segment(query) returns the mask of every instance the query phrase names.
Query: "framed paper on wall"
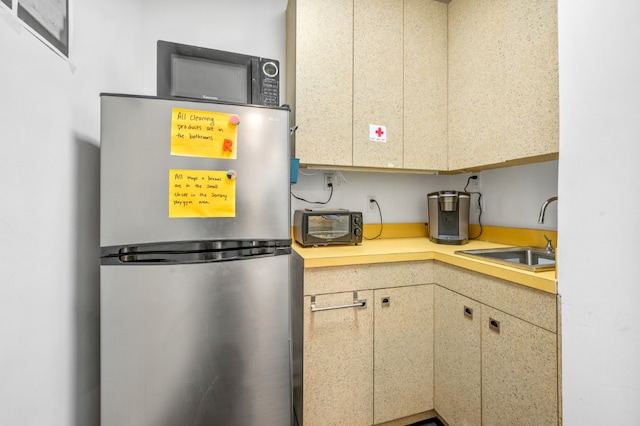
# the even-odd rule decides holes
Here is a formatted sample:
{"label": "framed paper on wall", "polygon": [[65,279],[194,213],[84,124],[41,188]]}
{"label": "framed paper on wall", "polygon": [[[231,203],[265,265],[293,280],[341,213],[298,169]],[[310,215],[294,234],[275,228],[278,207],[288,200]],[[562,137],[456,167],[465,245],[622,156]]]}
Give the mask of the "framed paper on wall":
{"label": "framed paper on wall", "polygon": [[[69,35],[68,0],[17,0],[18,9],[17,13],[19,18],[64,55],[68,57],[69,45]],[[1,0],[6,3],[13,0]]]}

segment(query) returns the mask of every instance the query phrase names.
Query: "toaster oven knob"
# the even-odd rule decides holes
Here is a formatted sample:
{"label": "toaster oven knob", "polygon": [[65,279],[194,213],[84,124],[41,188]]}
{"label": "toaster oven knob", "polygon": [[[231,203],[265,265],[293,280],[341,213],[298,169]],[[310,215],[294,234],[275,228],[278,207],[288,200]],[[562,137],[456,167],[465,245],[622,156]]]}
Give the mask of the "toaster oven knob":
{"label": "toaster oven knob", "polygon": [[362,235],[362,229],[358,227],[354,229],[354,234],[357,238],[358,237]]}
{"label": "toaster oven knob", "polygon": [[361,224],[361,218],[358,216],[354,216],[353,219],[354,224],[359,225]]}

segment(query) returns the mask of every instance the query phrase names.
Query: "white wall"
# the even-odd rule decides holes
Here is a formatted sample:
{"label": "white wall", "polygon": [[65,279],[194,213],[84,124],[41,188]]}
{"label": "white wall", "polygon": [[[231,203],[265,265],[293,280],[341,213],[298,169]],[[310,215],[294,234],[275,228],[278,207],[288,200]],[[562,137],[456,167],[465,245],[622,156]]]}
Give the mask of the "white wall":
{"label": "white wall", "polygon": [[[292,198],[292,210],[317,207],[345,208],[364,212],[364,223],[379,223],[379,213],[367,214],[366,197],[373,195],[381,206],[384,223],[412,223],[427,222],[426,202],[428,193],[441,190],[464,190],[469,178],[472,174],[446,175],[429,175],[361,172],[341,172],[346,180],[334,187],[334,193],[329,203],[321,205],[303,202]],[[558,161],[551,161],[542,163],[483,171],[472,175],[479,175],[480,185],[478,191],[482,193],[483,205],[482,223],[486,225],[541,229],[557,229],[557,203],[551,203],[547,209],[544,224],[538,225],[537,220],[541,205],[548,198],[557,195]],[[331,193],[324,190],[324,174],[332,171],[303,169],[299,175],[298,182],[292,186],[292,194],[310,201],[328,201]],[[472,195],[470,213],[470,222],[478,224],[477,195]],[[544,245],[546,241],[541,241],[540,246]]]}
{"label": "white wall", "polygon": [[158,39],[204,47],[237,52],[281,60],[281,99],[284,99],[286,21],[285,16],[287,0],[235,0],[231,2],[219,0],[190,0],[186,1],[164,0],[145,0],[145,32],[144,36],[145,52],[145,94],[156,95],[156,43]]}
{"label": "white wall", "polygon": [[[285,62],[285,0],[235,1],[191,0],[187,2],[163,0],[111,1],[86,0],[72,2],[71,67],[20,26],[0,3],[0,149],[0,196],[0,348],[0,425],[86,426],[99,424],[99,150],[99,92],[108,92],[155,95],[155,42],[158,38],[272,57]],[[376,195],[382,207],[385,223],[419,222],[426,220],[426,193],[439,189],[462,189],[468,176],[435,176],[347,173],[348,182],[337,189],[333,205],[363,210],[364,195]],[[485,224],[534,227],[540,202],[556,192],[556,162],[481,173],[482,189],[487,197]],[[302,176],[292,191],[309,196],[327,196],[315,178]],[[555,211],[550,206],[548,227],[555,225]]]}
{"label": "white wall", "polygon": [[640,271],[638,267],[638,231],[640,224],[638,183],[640,179],[640,29],[640,2],[633,0],[604,1],[600,0],[575,1],[559,0],[560,128],[559,218],[560,238],[559,287],[562,295],[563,371],[564,425],[638,425],[640,421]]}
{"label": "white wall", "polygon": [[0,210],[0,400],[0,425],[99,425],[99,179],[100,91],[155,95],[155,39],[163,38],[284,59],[286,0],[219,2],[201,0],[185,2],[144,0],[71,1],[70,64],[63,60],[22,27],[13,13],[0,3],[0,149],[0,193],[3,199]]}
{"label": "white wall", "polygon": [[109,1],[86,0],[73,3],[73,37],[71,41],[71,66],[24,29],[4,5],[0,5],[0,145],[2,152],[0,156],[0,279],[0,425],[97,425],[99,410],[99,316],[98,269],[99,91],[131,91],[142,86],[140,33],[141,9],[125,0]]}
{"label": "white wall", "polygon": [[99,92],[107,90],[131,91],[142,84],[139,38],[140,9],[124,0],[107,2],[88,0],[74,3],[73,37],[71,41],[71,64],[64,61],[20,25],[15,16],[2,6],[0,12],[0,88],[0,114],[2,121],[0,128],[0,192],[2,199],[0,214],[0,391],[0,425],[48,425],[97,424],[99,405],[99,330],[98,257]]}

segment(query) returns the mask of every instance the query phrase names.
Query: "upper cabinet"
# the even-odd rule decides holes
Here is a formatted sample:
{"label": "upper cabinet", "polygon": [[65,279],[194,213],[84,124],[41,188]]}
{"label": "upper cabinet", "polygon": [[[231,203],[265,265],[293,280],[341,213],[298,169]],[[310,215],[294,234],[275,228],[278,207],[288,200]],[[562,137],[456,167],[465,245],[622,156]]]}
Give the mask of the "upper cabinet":
{"label": "upper cabinet", "polygon": [[404,119],[403,168],[408,169],[431,170],[447,170],[447,59],[447,5],[431,0],[404,0]]}
{"label": "upper cabinet", "polygon": [[289,0],[287,12],[287,69],[286,98],[293,111],[294,123],[298,128],[295,134],[295,150],[302,163],[342,166],[352,166],[353,153],[352,143],[353,121],[353,0]]}
{"label": "upper cabinet", "polygon": [[432,0],[289,0],[287,15],[287,102],[291,105],[296,126],[295,152],[301,163],[314,166],[439,171],[460,171],[547,160],[557,158],[559,129],[558,102],[557,0],[541,0],[533,2],[509,1],[454,0],[448,3]]}
{"label": "upper cabinet", "polygon": [[[353,132],[353,166],[402,168],[403,152],[403,11],[398,0],[354,0],[354,31]],[[370,140],[370,125],[374,125],[374,131],[381,130],[374,138],[387,139],[383,142]]]}
{"label": "upper cabinet", "polygon": [[446,4],[427,0],[333,0],[290,0],[287,13],[287,101],[293,108],[297,130],[295,136],[296,155],[303,164],[365,168],[415,169],[423,170],[446,170]]}
{"label": "upper cabinet", "polygon": [[559,143],[557,0],[511,1],[453,0],[449,5],[449,57],[448,84],[449,102],[448,106],[449,126],[449,169],[454,170],[511,164],[515,161],[528,162],[557,158]]}

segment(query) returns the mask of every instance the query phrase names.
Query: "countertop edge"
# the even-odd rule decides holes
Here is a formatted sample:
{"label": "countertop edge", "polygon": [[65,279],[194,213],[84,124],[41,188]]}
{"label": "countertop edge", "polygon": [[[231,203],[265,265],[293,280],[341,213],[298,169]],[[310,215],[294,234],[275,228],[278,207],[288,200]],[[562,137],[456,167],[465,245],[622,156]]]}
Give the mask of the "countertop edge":
{"label": "countertop edge", "polygon": [[454,251],[462,249],[504,247],[509,245],[486,242],[475,242],[462,246],[440,245],[429,242],[427,238],[396,238],[368,242],[362,246],[303,247],[294,242],[293,249],[303,260],[304,269],[313,268],[400,262],[434,260],[522,285],[552,294],[558,294],[558,284],[555,271],[543,272],[531,272],[516,268],[500,265],[487,261],[478,260],[454,254]]}

